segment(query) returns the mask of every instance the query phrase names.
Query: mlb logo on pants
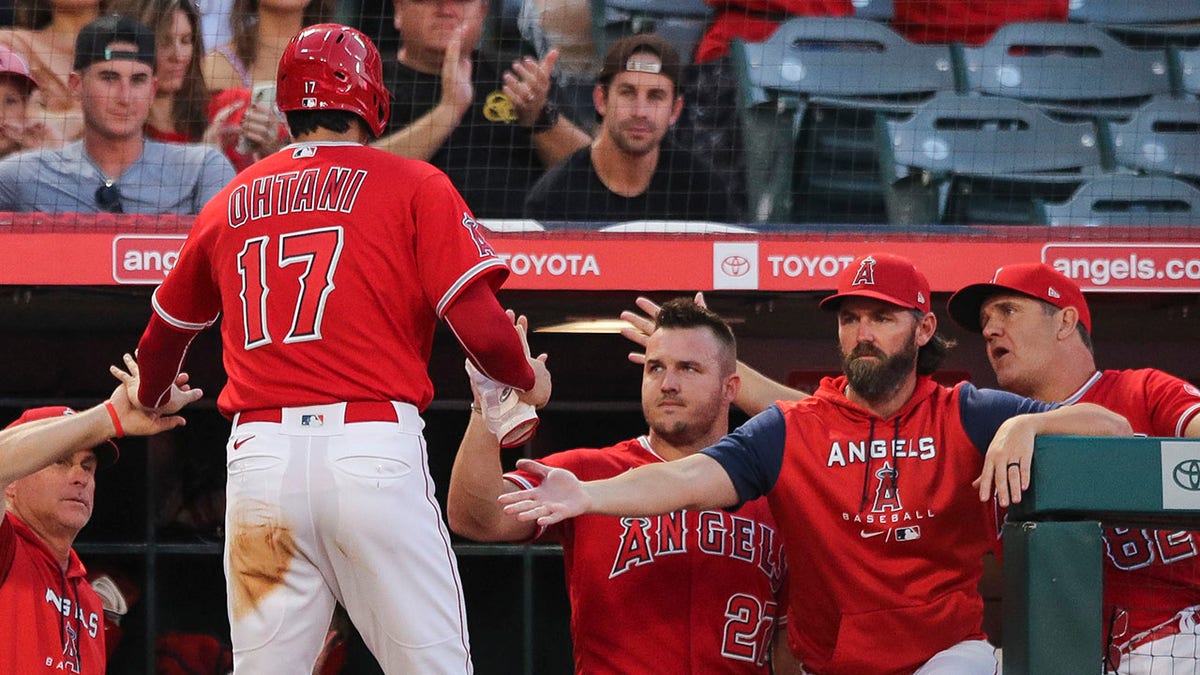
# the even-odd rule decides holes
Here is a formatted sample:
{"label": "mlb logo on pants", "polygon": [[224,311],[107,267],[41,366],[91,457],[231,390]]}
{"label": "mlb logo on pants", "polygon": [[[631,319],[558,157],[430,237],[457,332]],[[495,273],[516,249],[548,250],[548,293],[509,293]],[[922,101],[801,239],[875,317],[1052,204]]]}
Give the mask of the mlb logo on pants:
{"label": "mlb logo on pants", "polygon": [[303,426],[309,426],[318,427],[323,426],[324,420],[324,416],[319,414],[303,414],[299,423]]}
{"label": "mlb logo on pants", "polygon": [[895,541],[908,541],[915,540],[920,538],[920,527],[918,526],[898,528],[895,531]]}

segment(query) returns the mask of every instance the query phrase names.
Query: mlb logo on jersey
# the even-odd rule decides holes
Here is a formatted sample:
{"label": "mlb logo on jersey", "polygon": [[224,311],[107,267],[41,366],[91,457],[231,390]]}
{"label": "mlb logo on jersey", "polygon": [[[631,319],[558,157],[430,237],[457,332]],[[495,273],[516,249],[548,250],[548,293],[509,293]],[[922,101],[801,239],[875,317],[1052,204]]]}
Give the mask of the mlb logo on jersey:
{"label": "mlb logo on jersey", "polygon": [[301,426],[312,427],[319,427],[324,426],[324,415],[316,414],[302,414],[300,420]]}
{"label": "mlb logo on jersey", "polygon": [[899,542],[908,541],[919,539],[921,535],[919,526],[898,528],[894,531],[895,541]]}

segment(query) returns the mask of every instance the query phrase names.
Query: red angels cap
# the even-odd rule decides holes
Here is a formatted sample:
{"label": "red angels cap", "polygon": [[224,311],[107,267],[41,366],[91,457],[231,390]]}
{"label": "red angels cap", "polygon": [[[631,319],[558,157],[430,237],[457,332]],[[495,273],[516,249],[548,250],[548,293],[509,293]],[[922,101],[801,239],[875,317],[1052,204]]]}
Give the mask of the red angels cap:
{"label": "red angels cap", "polygon": [[1091,328],[1090,312],[1082,292],[1075,282],[1044,263],[1022,263],[1000,267],[993,276],[991,282],[969,285],[956,292],[948,301],[948,312],[952,319],[962,327],[975,332],[983,332],[980,320],[980,309],[988,297],[997,293],[1014,291],[1048,303],[1058,308],[1075,307],[1079,314],[1080,323],[1090,332]]}
{"label": "red angels cap", "polygon": [[888,253],[873,253],[857,259],[840,273],[836,294],[824,298],[819,306],[826,311],[836,311],[843,299],[850,297],[865,297],[884,301],[904,308],[930,312],[930,287],[926,277],[906,258]]}
{"label": "red angels cap", "polygon": [[[76,414],[74,409],[64,406],[44,406],[25,410],[20,417],[4,427],[8,429],[32,421]],[[119,450],[114,441],[110,440],[95,447],[95,452],[102,465],[109,466],[116,463],[119,457]]]}

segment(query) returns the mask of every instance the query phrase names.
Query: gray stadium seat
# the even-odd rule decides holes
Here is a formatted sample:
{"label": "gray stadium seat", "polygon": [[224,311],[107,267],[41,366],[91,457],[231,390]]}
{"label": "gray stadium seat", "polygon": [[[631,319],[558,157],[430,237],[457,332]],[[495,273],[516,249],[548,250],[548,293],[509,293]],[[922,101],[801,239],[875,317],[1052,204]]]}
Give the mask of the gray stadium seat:
{"label": "gray stadium seat", "polygon": [[783,23],[771,38],[758,44],[734,40],[731,57],[738,75],[739,101],[746,147],[747,181],[752,217],[761,221],[828,222],[883,222],[886,218],[878,177],[878,159],[874,144],[874,115],[908,112],[938,91],[952,90],[955,83],[950,51],[946,45],[913,45],[881,23],[855,18],[796,18]]}
{"label": "gray stadium seat", "polygon": [[1110,132],[1115,160],[1119,166],[1147,173],[1172,175],[1186,179],[1194,183],[1200,181],[1200,102],[1188,99],[1154,99],[1138,110],[1128,122],[1111,124]]}
{"label": "gray stadium seat", "polygon": [[895,15],[893,0],[850,0],[854,9],[854,17],[862,19],[884,22],[889,22],[894,19]]}
{"label": "gray stadium seat", "polygon": [[1070,0],[1068,4],[1068,17],[1069,21],[1106,24],[1151,24],[1174,23],[1200,20],[1200,0]]}
{"label": "gray stadium seat", "polygon": [[1093,179],[1080,186],[1070,199],[1062,203],[1045,203],[1039,205],[1044,223],[1051,225],[1094,226],[1110,225],[1127,226],[1200,226],[1200,190],[1186,182],[1165,176],[1145,176],[1114,174]]}
{"label": "gray stadium seat", "polygon": [[1200,95],[1200,49],[1193,50],[1179,50],[1176,54],[1177,69],[1179,73],[1180,85],[1183,93],[1194,95]]}
{"label": "gray stadium seat", "polygon": [[1035,198],[1065,198],[1083,181],[1102,172],[1102,156],[1094,123],[1086,121],[1067,122],[1054,119],[1041,110],[1014,99],[943,93],[917,109],[909,119],[881,121],[878,126],[889,217],[894,224],[919,224],[939,222],[962,224],[1013,224],[1037,222]]}
{"label": "gray stadium seat", "polygon": [[1137,50],[1122,44],[1099,28],[1088,24],[1034,23],[1010,24],[999,29],[986,45],[963,49],[964,81],[969,91],[990,95],[1022,99],[1056,113],[1075,117],[1124,118],[1151,97],[1172,92],[1167,52],[1156,50]]}
{"label": "gray stadium seat", "polygon": [[1137,48],[1163,48],[1168,46],[1189,47],[1200,46],[1200,0],[1070,0],[1068,8],[1068,19],[1073,22],[1090,23],[1098,26],[1124,43]]}
{"label": "gray stadium seat", "polygon": [[630,34],[652,32],[670,41],[679,53],[683,64],[691,64],[697,46],[714,11],[702,0],[590,0],[593,32],[598,57],[602,60],[610,45],[618,39]]}

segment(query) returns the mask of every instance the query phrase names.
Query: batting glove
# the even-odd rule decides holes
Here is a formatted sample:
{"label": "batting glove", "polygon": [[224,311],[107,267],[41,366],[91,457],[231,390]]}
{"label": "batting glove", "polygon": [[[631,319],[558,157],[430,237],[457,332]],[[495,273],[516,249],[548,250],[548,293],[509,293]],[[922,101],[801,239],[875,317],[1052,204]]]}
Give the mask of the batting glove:
{"label": "batting glove", "polygon": [[467,359],[466,368],[488,430],[496,436],[502,448],[510,448],[524,444],[533,436],[539,421],[535,408],[530,404],[520,401],[516,391],[487,377],[481,373]]}

